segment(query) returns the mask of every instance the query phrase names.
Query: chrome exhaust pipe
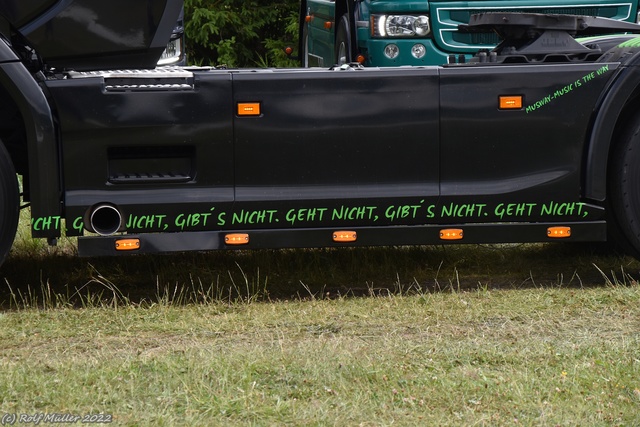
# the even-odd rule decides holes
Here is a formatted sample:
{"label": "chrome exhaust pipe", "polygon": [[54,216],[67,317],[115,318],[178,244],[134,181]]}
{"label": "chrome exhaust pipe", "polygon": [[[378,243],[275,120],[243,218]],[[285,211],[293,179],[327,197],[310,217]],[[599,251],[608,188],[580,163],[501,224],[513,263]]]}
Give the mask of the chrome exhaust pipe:
{"label": "chrome exhaust pipe", "polygon": [[103,203],[96,205],[87,211],[87,214],[85,218],[85,225],[88,225],[87,229],[102,236],[110,236],[120,231],[123,227],[123,218],[121,213],[118,208],[110,204]]}

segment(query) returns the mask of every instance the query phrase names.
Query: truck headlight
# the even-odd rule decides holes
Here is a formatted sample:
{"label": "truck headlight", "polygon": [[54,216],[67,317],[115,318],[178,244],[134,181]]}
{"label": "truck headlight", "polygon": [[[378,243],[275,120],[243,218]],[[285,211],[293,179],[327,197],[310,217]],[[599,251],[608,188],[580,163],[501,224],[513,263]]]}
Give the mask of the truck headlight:
{"label": "truck headlight", "polygon": [[372,23],[371,25],[372,37],[426,37],[430,32],[430,26],[429,17],[425,15],[371,15]]}
{"label": "truck headlight", "polygon": [[162,66],[174,65],[178,63],[183,59],[184,53],[183,38],[179,37],[170,41],[167,45],[160,58],[157,65]]}

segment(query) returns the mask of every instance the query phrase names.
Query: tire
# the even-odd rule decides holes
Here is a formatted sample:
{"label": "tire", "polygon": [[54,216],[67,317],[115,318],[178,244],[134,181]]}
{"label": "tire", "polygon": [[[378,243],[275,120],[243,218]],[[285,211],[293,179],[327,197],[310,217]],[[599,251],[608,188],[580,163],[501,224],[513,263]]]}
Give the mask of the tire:
{"label": "tire", "polygon": [[617,244],[626,252],[640,259],[640,116],[635,118],[621,135],[614,150],[610,166],[612,171],[609,181],[609,208],[613,210],[613,222],[609,227],[611,235]]}
{"label": "tire", "polygon": [[348,15],[346,13],[340,18],[336,34],[335,51],[335,63],[338,65],[348,64],[353,62],[352,51],[352,37],[350,28]]}
{"label": "tire", "polygon": [[12,246],[15,236],[18,224],[19,214],[19,194],[17,176],[11,159],[4,145],[0,141],[0,265],[3,263]]}

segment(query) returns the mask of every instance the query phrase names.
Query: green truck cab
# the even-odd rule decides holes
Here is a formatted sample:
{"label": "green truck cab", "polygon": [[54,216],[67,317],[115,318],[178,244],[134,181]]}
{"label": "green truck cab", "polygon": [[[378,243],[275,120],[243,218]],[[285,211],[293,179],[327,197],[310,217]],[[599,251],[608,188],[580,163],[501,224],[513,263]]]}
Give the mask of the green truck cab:
{"label": "green truck cab", "polygon": [[638,20],[638,4],[636,0],[625,2],[609,0],[492,0],[470,1],[432,0],[302,0],[300,12],[300,48],[302,65],[326,67],[331,65],[358,62],[366,66],[441,65],[446,63],[464,61],[480,49],[492,49],[499,41],[496,33],[466,33],[458,31],[458,25],[468,23],[472,14],[488,12],[517,12],[595,16],[634,22]]}

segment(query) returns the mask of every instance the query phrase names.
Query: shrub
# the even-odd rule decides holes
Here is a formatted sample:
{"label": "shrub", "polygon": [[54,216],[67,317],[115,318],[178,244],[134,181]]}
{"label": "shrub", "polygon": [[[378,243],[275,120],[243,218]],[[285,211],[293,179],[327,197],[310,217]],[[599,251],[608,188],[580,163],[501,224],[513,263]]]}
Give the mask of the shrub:
{"label": "shrub", "polygon": [[296,62],[288,58],[284,53],[285,45],[297,46],[299,0],[275,0],[271,1],[237,0],[185,0],[185,29],[187,41],[187,50],[190,63],[198,65],[211,65],[233,67],[272,67],[295,66]]}

